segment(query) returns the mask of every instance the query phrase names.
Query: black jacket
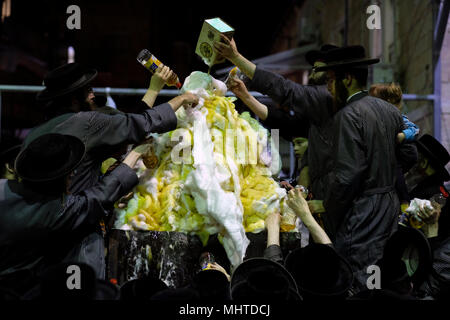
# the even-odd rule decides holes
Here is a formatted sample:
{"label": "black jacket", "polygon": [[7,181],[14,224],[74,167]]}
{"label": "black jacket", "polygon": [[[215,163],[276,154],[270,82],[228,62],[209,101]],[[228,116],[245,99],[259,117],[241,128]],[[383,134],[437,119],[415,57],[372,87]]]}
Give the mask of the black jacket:
{"label": "black jacket", "polygon": [[[4,187],[3,201],[0,201],[0,284],[14,278],[21,282],[21,277],[15,277],[16,274],[27,274],[30,281],[35,280],[46,267],[61,262],[66,259],[76,262],[87,262],[83,260],[78,260],[70,252],[90,228],[98,224],[100,220],[119,198],[131,190],[139,182],[136,173],[125,164],[121,164],[99,182],[88,189],[63,197],[47,196],[25,188],[22,184],[17,181],[9,180]],[[101,260],[101,257],[95,252],[93,259]],[[32,283],[26,283],[22,286],[33,285]]]}
{"label": "black jacket", "polygon": [[324,206],[336,233],[336,249],[347,258],[356,272],[357,285],[364,287],[367,276],[367,267],[382,257],[384,245],[388,239],[397,227],[400,208],[399,200],[394,188],[397,170],[396,147],[396,135],[403,129],[404,125],[400,112],[390,104],[380,99],[368,96],[367,93],[359,93],[350,100],[347,105],[334,116],[333,127],[334,134],[333,141],[333,167],[331,183],[327,195],[324,200]]}

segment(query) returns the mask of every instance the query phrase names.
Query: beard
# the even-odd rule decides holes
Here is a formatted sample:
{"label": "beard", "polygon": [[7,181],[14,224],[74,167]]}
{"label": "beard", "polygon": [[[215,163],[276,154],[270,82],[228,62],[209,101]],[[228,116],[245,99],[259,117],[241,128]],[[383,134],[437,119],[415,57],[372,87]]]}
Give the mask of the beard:
{"label": "beard", "polygon": [[343,83],[342,80],[336,80],[335,83],[335,94],[333,98],[334,104],[334,108],[336,112],[343,108],[347,104],[347,100],[349,96],[348,90],[347,89]]}
{"label": "beard", "polygon": [[90,111],[94,110],[92,108],[91,102],[92,101],[88,100],[89,95],[87,95],[83,92],[82,91],[80,92],[76,92],[75,95],[76,102],[75,102],[80,110],[81,111]]}

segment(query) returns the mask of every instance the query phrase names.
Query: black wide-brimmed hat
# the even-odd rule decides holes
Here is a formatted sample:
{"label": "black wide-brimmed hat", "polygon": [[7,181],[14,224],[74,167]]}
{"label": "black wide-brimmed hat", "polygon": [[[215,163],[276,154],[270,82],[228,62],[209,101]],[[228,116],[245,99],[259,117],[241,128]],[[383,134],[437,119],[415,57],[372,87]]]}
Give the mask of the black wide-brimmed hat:
{"label": "black wide-brimmed hat", "polygon": [[121,300],[136,301],[149,301],[152,296],[159,292],[168,288],[168,287],[161,279],[149,276],[143,278],[130,280],[124,283],[120,288],[121,297],[120,298]]}
{"label": "black wide-brimmed hat", "polygon": [[211,301],[221,301],[230,300],[230,284],[225,274],[220,271],[211,269],[199,271],[194,277],[193,282],[193,286],[199,293],[202,300]]}
{"label": "black wide-brimmed hat", "polygon": [[339,48],[339,47],[329,44],[325,44],[319,49],[321,50],[312,50],[307,52],[305,56],[306,61],[311,65],[314,66],[315,61],[324,61],[325,57],[325,53],[329,51],[330,50]]}
{"label": "black wide-brimmed hat", "polygon": [[421,152],[430,160],[431,164],[435,170],[437,170],[439,175],[446,181],[450,180],[450,175],[445,167],[450,160],[450,154],[442,144],[436,139],[432,136],[428,134],[424,134],[423,136],[416,141],[418,147]]}
{"label": "black wide-brimmed hat", "polygon": [[377,63],[380,61],[378,58],[367,58],[366,55],[365,50],[363,46],[358,45],[356,46],[350,46],[333,49],[327,51],[324,55],[324,62],[328,65],[315,68],[316,71],[323,71],[333,69],[345,69],[357,67],[366,66]]}
{"label": "black wide-brimmed hat", "polygon": [[302,299],[298,292],[297,286],[293,277],[281,264],[265,258],[251,258],[240,264],[235,270],[231,278],[230,289],[231,300],[253,300],[262,301],[266,300],[275,301],[284,301],[288,300],[295,301],[301,301]]}
{"label": "black wide-brimmed hat", "polygon": [[285,261],[285,265],[287,269],[293,276],[298,286],[300,294],[305,298],[326,297],[336,297],[340,296],[345,297],[353,282],[353,273],[351,267],[347,261],[335,251],[333,247],[322,244],[311,244],[303,248],[298,248],[289,253]]}
{"label": "black wide-brimmed hat", "polygon": [[94,69],[89,69],[78,63],[70,63],[61,66],[47,73],[42,84],[47,88],[37,94],[36,99],[39,101],[47,101],[65,95],[83,87],[92,81],[97,75],[97,71]]}
{"label": "black wide-brimmed hat", "polygon": [[15,161],[15,171],[19,177],[27,181],[35,182],[52,181],[63,177],[67,175],[76,168],[83,158],[85,153],[85,147],[82,141],[75,136],[65,135],[53,133],[49,133],[41,136],[32,141],[27,147],[20,152]]}
{"label": "black wide-brimmed hat", "polygon": [[91,266],[81,263],[64,262],[48,268],[42,275],[39,284],[25,294],[22,298],[24,300],[49,300],[53,301],[58,300],[118,300],[120,296],[120,292],[118,288],[112,284],[104,280],[96,279],[95,272]]}
{"label": "black wide-brimmed hat", "polygon": [[384,250],[382,259],[377,264],[380,266],[382,283],[386,283],[391,284],[402,281],[407,277],[417,288],[424,281],[431,270],[432,264],[432,255],[429,243],[424,234],[415,228],[398,225],[398,230],[391,236],[387,242]]}

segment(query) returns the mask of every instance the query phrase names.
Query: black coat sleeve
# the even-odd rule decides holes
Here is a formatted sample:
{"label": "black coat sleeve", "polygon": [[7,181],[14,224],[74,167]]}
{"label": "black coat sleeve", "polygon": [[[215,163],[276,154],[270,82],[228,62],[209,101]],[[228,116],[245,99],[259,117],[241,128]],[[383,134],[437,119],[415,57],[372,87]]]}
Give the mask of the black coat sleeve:
{"label": "black coat sleeve", "polygon": [[267,247],[264,252],[264,258],[268,259],[281,264],[282,264],[283,266],[284,262],[282,251],[280,246],[278,245],[272,245],[268,247]]}
{"label": "black coat sleeve", "polygon": [[263,122],[264,125],[270,128],[279,129],[280,136],[289,141],[296,137],[301,137],[308,138],[309,122],[305,119],[300,118],[295,115],[291,115],[278,108],[271,106],[267,106],[268,110],[268,117]]}
{"label": "black coat sleeve", "polygon": [[280,105],[292,107],[297,117],[307,120],[315,124],[319,124],[329,117],[330,113],[330,107],[332,103],[332,98],[325,86],[305,86],[286,79],[279,75],[262,69],[257,67],[253,78],[249,85],[249,89],[257,91],[267,95],[280,104]]}
{"label": "black coat sleeve", "polygon": [[175,114],[169,103],[164,103],[153,108],[149,108],[140,114],[124,113],[110,115],[98,112],[81,112],[72,117],[58,126],[56,132],[61,132],[65,134],[71,134],[80,138],[85,143],[87,151],[100,147],[115,146],[125,143],[140,143],[153,132],[162,133],[176,129],[177,119]]}

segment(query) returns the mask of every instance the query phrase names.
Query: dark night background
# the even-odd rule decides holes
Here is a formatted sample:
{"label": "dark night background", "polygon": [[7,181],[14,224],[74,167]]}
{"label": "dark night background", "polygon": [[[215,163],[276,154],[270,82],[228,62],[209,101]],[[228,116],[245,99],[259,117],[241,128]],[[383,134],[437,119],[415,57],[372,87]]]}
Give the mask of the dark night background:
{"label": "dark night background", "polygon": [[[240,52],[251,60],[273,53],[273,45],[284,20],[294,6],[302,1],[285,0],[276,2],[270,1],[247,2],[243,1],[144,1],[108,0],[86,1],[35,1],[15,0],[11,1],[11,15],[1,25],[0,60],[0,84],[41,85],[45,73],[67,61],[67,46],[75,47],[75,61],[97,69],[99,74],[92,87],[114,87],[145,88],[149,86],[150,74],[135,61],[136,55],[142,48],[147,48],[165,64],[169,65],[178,75],[181,81],[194,70],[207,71],[207,67],[195,53],[195,47],[204,19],[219,17],[235,28],[235,38]],[[2,93],[3,109],[2,130],[16,128],[30,128],[42,121],[42,116],[34,100],[34,93]],[[81,10],[81,30],[69,30],[66,26],[66,20],[71,15],[66,13],[67,6],[77,4]],[[139,96],[123,97],[114,96],[117,105],[125,111]],[[213,67],[212,72],[216,69],[225,67],[229,64],[222,64]]]}

